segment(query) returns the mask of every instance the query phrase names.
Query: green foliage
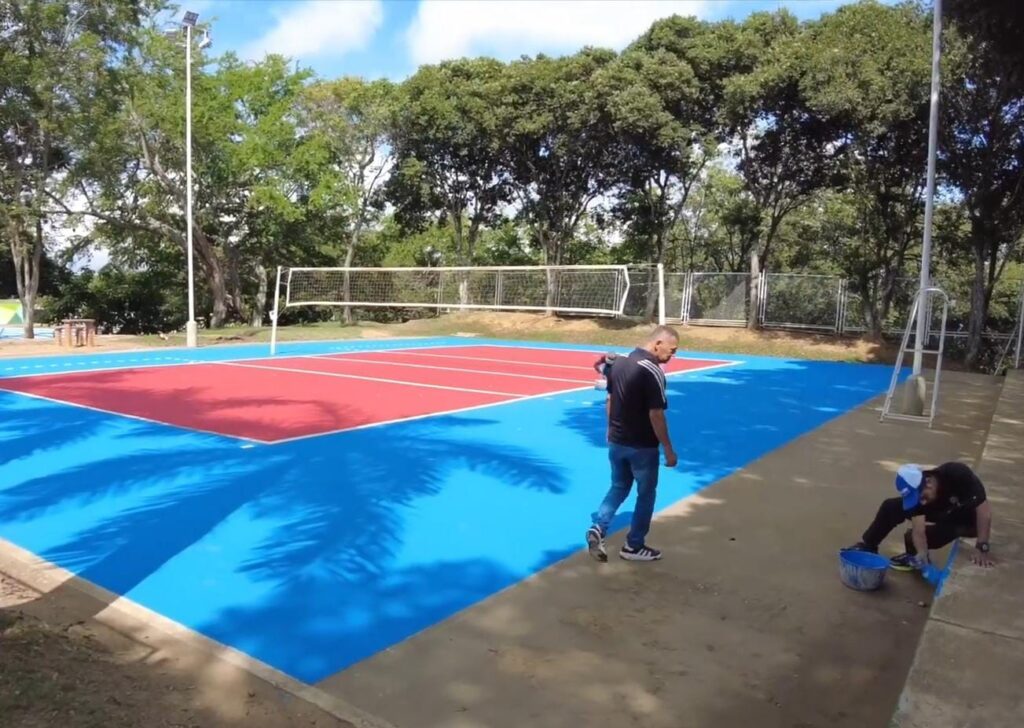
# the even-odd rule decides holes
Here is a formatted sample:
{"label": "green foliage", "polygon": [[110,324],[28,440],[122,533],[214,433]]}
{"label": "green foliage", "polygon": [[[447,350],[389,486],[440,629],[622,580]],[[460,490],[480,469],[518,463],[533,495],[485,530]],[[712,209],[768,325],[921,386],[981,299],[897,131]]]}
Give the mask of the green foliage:
{"label": "green foliage", "polygon": [[[843,276],[862,297],[864,318],[876,334],[917,276],[922,228],[931,44],[931,9],[915,0],[896,4],[862,0],[803,24],[786,11],[754,13],[742,21],[706,22],[678,15],[658,21],[620,53],[590,47],[565,57],[525,57],[507,64],[486,58],[453,60],[422,67],[401,83],[354,78],[320,79],[276,55],[250,63],[193,48],[194,241],[199,316],[207,325],[265,321],[273,272],[278,265],[422,266],[664,262],[669,269],[748,271],[753,255],[770,271],[792,270]],[[46,291],[53,316],[88,312],[118,331],[171,330],[183,322],[185,247],[184,46],[154,28],[157,1],[1,0],[1,91],[0,219],[6,244],[0,288]],[[947,0],[939,154],[939,197],[934,226],[935,277],[957,290],[973,345],[991,322],[1006,324],[1013,278],[1020,273],[1024,207],[1024,94],[1014,12],[999,0]],[[104,247],[113,263],[98,273],[70,275],[58,261],[89,246]],[[322,320],[329,311],[287,312],[285,320]],[[56,234],[67,251],[43,251]]]}
{"label": "green foliage", "polygon": [[169,286],[165,270],[125,270],[110,264],[97,273],[88,269],[66,281],[59,294],[45,299],[45,312],[49,320],[55,323],[68,317],[92,318],[98,321],[103,332],[117,334],[150,334],[175,330],[183,326],[187,317],[184,295],[184,280],[180,275],[176,289]]}

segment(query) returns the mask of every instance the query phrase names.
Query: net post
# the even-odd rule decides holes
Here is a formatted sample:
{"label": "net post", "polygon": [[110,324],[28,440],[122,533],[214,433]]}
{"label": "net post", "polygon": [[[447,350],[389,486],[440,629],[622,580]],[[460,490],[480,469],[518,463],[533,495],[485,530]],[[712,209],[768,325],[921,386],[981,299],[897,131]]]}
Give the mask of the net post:
{"label": "net post", "polygon": [[657,269],[658,291],[658,325],[666,325],[665,279],[664,264],[658,262]]}
{"label": "net post", "polygon": [[272,328],[270,350],[270,355],[274,356],[276,352],[276,340],[278,321],[280,300],[281,266],[277,266],[275,289],[274,307],[272,313]]}

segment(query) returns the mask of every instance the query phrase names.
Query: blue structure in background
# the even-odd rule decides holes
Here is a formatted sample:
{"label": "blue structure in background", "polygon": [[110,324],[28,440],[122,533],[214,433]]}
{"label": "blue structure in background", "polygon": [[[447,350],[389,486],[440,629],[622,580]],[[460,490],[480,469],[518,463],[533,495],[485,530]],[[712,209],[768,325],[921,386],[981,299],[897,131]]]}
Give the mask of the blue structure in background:
{"label": "blue structure in background", "polygon": [[[589,515],[607,488],[603,392],[587,390],[268,446],[150,423],[0,392],[0,536],[97,584],[307,682],[315,682],[400,641],[580,550]],[[663,473],[658,500],[659,511],[886,390],[891,370],[882,366],[745,357],[735,367],[669,376],[669,423],[679,450],[679,467]],[[48,372],[266,357],[266,345],[0,361],[0,377]],[[475,339],[437,339],[289,344],[283,355],[430,346],[516,343]],[[687,358],[739,359],[681,352]],[[629,500],[616,525],[629,521]]]}

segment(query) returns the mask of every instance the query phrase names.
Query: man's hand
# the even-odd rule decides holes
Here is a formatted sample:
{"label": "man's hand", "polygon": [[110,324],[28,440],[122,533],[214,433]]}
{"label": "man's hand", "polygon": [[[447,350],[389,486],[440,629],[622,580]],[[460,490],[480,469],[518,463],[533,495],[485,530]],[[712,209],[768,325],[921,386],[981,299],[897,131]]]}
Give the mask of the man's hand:
{"label": "man's hand", "polygon": [[980,566],[984,568],[989,568],[995,565],[995,561],[990,554],[982,552],[976,549],[972,555],[971,560],[973,564]]}
{"label": "man's hand", "polygon": [[665,466],[671,468],[677,466],[678,459],[676,454],[674,450],[670,448],[665,449]]}

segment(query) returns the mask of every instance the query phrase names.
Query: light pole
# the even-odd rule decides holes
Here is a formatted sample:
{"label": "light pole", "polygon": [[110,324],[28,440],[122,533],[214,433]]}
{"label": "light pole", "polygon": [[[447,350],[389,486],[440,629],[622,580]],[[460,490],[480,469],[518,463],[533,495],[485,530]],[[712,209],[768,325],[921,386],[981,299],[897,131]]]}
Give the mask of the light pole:
{"label": "light pole", "polygon": [[[186,195],[188,298],[189,317],[186,326],[186,347],[197,347],[197,326],[195,318],[193,250],[193,195],[192,172],[191,85],[192,33],[198,19],[198,13],[189,11],[184,14],[182,24],[185,36],[186,56],[186,171]],[[204,31],[203,38],[200,43],[200,50],[209,47],[212,43],[208,32]]]}
{"label": "light pole", "polygon": [[[933,35],[930,108],[925,203],[925,212],[919,289],[924,289],[930,286],[930,265],[932,241],[932,231],[937,143],[940,82],[940,64],[942,17],[941,0],[934,0],[933,17]],[[912,375],[921,375],[923,352],[928,328],[926,298],[922,298],[918,311]]]}
{"label": "light pole", "polygon": [[923,360],[929,323],[928,295],[922,292],[931,286],[930,270],[938,126],[939,122],[940,64],[942,19],[941,0],[934,0],[930,108],[923,239],[918,300],[912,374],[904,384],[903,413],[920,416],[924,410],[926,384],[922,370]]}

